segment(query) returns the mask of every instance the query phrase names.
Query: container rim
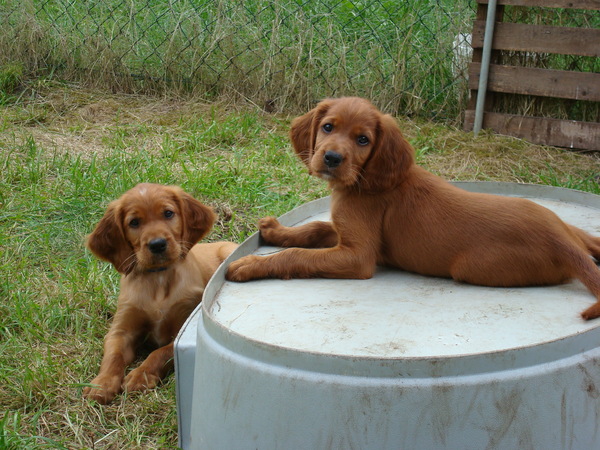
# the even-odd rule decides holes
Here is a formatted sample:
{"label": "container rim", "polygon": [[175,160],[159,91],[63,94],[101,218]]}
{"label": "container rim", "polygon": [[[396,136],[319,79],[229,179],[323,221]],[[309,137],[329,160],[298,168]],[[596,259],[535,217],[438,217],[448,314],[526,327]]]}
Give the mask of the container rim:
{"label": "container rim", "polygon": [[[421,378],[426,377],[439,377],[478,374],[485,372],[495,372],[551,363],[593,350],[600,345],[600,318],[597,325],[587,330],[536,344],[489,352],[448,355],[429,357],[378,357],[322,353],[285,347],[259,341],[237,333],[215,320],[212,312],[223,284],[228,282],[224,278],[229,262],[254,252],[261,244],[259,233],[255,232],[238,247],[217,270],[205,289],[203,303],[198,307],[202,309],[201,322],[198,326],[198,334],[202,326],[211,338],[230,351],[242,356],[274,365],[308,371],[332,374],[364,376]],[[600,210],[600,196],[586,192],[560,187],[505,182],[472,181],[451,183],[468,191],[522,197],[530,197],[571,203]],[[303,204],[278,218],[282,224],[290,226],[315,215],[327,212],[330,206],[330,196]]]}

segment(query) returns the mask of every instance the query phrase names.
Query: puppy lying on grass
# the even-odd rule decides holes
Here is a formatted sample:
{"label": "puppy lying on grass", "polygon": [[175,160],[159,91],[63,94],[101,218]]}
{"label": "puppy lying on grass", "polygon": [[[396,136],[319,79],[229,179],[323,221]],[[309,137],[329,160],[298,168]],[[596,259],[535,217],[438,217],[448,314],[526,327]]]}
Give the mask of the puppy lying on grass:
{"label": "puppy lying on grass", "polygon": [[[228,242],[195,244],[210,231],[215,219],[214,211],[177,187],[152,184],[139,184],[109,205],[105,214],[87,240],[87,247],[100,259],[110,262],[122,274],[116,314],[104,342],[104,354],[98,375],[83,392],[84,396],[104,404],[109,403],[123,389],[130,391],[142,391],[154,388],[173,367],[174,339],[187,317],[201,301],[205,286],[217,268],[238,245]],[[134,361],[138,345],[147,340],[159,347],[125,377],[125,370]]]}

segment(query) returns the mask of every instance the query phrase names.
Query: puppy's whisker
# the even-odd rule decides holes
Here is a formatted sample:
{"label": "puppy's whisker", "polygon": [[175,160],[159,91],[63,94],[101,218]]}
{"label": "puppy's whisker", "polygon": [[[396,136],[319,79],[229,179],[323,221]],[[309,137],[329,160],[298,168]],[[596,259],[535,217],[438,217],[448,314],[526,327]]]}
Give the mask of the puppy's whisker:
{"label": "puppy's whisker", "polygon": [[134,266],[138,264],[138,262],[137,257],[135,253],[133,253],[127,257],[123,262],[123,266],[125,267],[127,271],[130,271]]}
{"label": "puppy's whisker", "polygon": [[182,249],[184,249],[188,250],[192,248],[195,244],[195,243],[185,240],[182,239],[178,240],[178,243]]}

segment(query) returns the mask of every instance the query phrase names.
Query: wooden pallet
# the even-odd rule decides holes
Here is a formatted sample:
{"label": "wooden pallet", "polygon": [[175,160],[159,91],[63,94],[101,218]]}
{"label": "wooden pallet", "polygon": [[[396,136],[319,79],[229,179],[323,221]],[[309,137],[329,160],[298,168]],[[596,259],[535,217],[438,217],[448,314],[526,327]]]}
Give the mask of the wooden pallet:
{"label": "wooden pallet", "polygon": [[[491,112],[494,93],[531,95],[543,97],[600,102],[600,73],[568,71],[491,64],[489,69],[488,84],[483,120],[483,128],[491,128],[497,133],[515,136],[540,144],[589,150],[600,150],[600,123]],[[492,45],[493,55],[500,51],[516,51],[600,57],[600,29],[559,27],[502,22],[503,7],[507,5],[530,7],[538,6],[569,9],[600,10],[600,0],[498,0]],[[478,9],[472,36],[473,60],[469,68],[469,85],[471,97],[465,116],[464,129],[473,130],[477,92],[479,81],[488,0],[478,0]]]}

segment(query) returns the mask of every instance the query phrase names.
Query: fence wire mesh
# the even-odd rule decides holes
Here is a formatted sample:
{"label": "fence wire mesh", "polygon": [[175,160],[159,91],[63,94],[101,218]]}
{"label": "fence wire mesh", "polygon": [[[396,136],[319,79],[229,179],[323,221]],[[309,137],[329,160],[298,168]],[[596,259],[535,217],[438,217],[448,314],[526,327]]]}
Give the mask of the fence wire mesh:
{"label": "fence wire mesh", "polygon": [[304,110],[326,96],[358,95],[372,98],[388,112],[459,121],[467,94],[465,76],[470,54],[468,39],[474,15],[474,4],[466,0],[343,0],[339,1],[267,0],[236,1],[232,0],[90,0],[83,2],[72,0],[5,0],[0,6],[3,35],[0,42],[6,50],[0,55],[0,63],[20,62],[28,73],[54,73],[64,78],[104,83],[116,90],[142,91],[174,88],[201,94],[205,98],[231,95],[244,97],[270,110]]}

